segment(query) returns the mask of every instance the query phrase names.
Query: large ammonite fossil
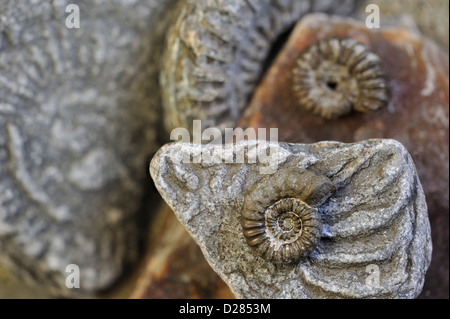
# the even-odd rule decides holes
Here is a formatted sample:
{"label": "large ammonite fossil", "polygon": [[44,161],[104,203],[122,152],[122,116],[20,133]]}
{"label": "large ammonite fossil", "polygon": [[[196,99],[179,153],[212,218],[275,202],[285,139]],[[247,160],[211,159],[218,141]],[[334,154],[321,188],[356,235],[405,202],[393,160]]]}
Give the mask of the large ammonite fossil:
{"label": "large ammonite fossil", "polygon": [[293,73],[294,92],[301,106],[326,119],[335,119],[348,113],[353,109],[362,112],[371,112],[387,105],[389,97],[385,74],[381,65],[381,61],[377,55],[369,51],[367,47],[353,39],[331,39],[322,40],[307,48],[297,60]]}
{"label": "large ammonite fossil", "polygon": [[295,172],[282,170],[275,175],[267,175],[254,185],[249,193],[245,198],[242,213],[242,221],[243,232],[248,244],[263,258],[277,264],[283,263],[287,264],[296,263],[313,252],[320,240],[322,231],[322,223],[320,213],[317,206],[334,193],[335,187],[327,177],[305,170]]}
{"label": "large ammonite fossil", "polygon": [[177,127],[192,127],[192,120],[202,120],[203,127],[233,127],[247,105],[250,97],[261,76],[273,45],[282,34],[287,31],[304,15],[311,12],[322,12],[347,15],[354,11],[361,2],[354,0],[341,0],[337,1],[323,0],[308,1],[290,0],[285,1],[275,0],[230,0],[208,1],[189,0],[181,2],[177,20],[168,33],[166,48],[161,64],[163,66],[160,77],[162,100],[165,114],[164,119],[165,128],[169,131]]}

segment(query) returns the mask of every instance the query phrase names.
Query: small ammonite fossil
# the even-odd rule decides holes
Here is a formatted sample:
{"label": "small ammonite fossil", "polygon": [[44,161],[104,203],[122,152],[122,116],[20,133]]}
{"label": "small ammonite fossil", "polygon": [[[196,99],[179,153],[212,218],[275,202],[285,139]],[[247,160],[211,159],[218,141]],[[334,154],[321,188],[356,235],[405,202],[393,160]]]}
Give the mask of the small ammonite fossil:
{"label": "small ammonite fossil", "polygon": [[322,223],[320,213],[315,205],[319,204],[330,196],[334,191],[334,186],[328,178],[309,171],[290,172],[282,170],[275,175],[262,178],[252,189],[245,199],[243,208],[241,221],[244,236],[248,244],[263,258],[277,264],[285,264],[298,263],[303,257],[307,257],[314,251],[320,240],[322,231]]}
{"label": "small ammonite fossil", "polygon": [[248,219],[243,219],[242,223],[243,227],[243,231],[249,245],[255,248],[265,259],[269,260],[282,261],[286,263],[298,262],[301,258],[309,255],[316,247],[320,239],[322,226],[320,215],[317,209],[311,207],[299,199],[293,198],[285,198],[280,200],[268,207],[261,219],[256,221]]}
{"label": "small ammonite fossil", "polygon": [[361,112],[371,112],[379,109],[387,105],[389,96],[387,83],[385,74],[382,68],[381,62],[377,55],[369,51],[367,47],[353,39],[334,39],[322,40],[308,47],[297,60],[293,71],[293,90],[301,106],[326,119],[335,119],[343,115],[350,113],[352,109]]}

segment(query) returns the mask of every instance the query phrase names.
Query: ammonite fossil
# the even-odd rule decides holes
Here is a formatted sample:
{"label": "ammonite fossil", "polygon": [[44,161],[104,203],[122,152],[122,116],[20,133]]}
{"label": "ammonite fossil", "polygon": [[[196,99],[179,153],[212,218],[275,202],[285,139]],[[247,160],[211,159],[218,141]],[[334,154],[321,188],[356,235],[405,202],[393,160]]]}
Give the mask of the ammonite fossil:
{"label": "ammonite fossil", "polygon": [[192,127],[193,119],[200,119],[204,127],[216,126],[220,128],[233,127],[248,103],[249,98],[259,79],[272,46],[280,35],[294,25],[305,13],[317,11],[347,15],[358,7],[358,1],[354,0],[333,1],[327,0],[303,1],[295,0],[282,1],[278,0],[231,0],[207,1],[190,0],[183,2],[178,19],[168,35],[166,49],[162,63],[163,67],[161,74],[162,99],[165,115],[164,119],[165,127],[169,131],[177,127]]}
{"label": "ammonite fossil", "polygon": [[[200,247],[210,265],[228,285],[238,298],[415,298],[423,287],[425,273],[430,263],[432,250],[428,215],[424,195],[411,157],[401,144],[392,140],[375,139],[349,144],[334,142],[322,142],[314,144],[293,144],[258,141],[242,141],[233,145],[237,155],[244,150],[255,150],[259,154],[272,154],[267,158],[254,161],[247,157],[241,162],[211,164],[209,157],[204,158],[202,154],[220,154],[225,148],[221,145],[204,145],[185,143],[173,143],[163,146],[151,161],[150,173],[160,194],[173,210],[178,219]],[[278,163],[271,174],[261,175],[261,169],[267,165],[268,161]],[[186,154],[201,158],[198,163],[185,162]],[[372,273],[374,269],[381,275],[375,278]]]}
{"label": "ammonite fossil", "polygon": [[369,51],[367,47],[353,39],[336,39],[322,40],[306,49],[296,61],[296,66],[293,70],[293,90],[298,99],[299,105],[327,119],[335,119],[348,113],[353,109],[362,112],[371,112],[387,105],[389,96],[388,91],[386,77],[381,65],[381,62],[377,55]]}
{"label": "ammonite fossil", "polygon": [[322,223],[320,214],[315,205],[332,195],[335,187],[327,177],[321,176],[310,171],[301,171],[301,172],[282,170],[275,175],[266,176],[253,186],[250,192],[246,195],[242,211],[242,221],[243,232],[248,244],[260,255],[266,260],[276,263],[296,263],[303,257],[308,256],[316,247],[320,239],[322,231]]}

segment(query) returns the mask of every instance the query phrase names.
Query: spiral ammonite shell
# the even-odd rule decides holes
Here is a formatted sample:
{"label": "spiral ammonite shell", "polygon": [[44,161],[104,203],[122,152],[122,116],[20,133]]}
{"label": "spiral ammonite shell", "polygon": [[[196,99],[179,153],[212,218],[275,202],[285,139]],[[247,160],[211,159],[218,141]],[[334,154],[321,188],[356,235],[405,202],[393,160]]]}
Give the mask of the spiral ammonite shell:
{"label": "spiral ammonite shell", "polygon": [[293,198],[285,198],[280,200],[268,207],[261,219],[257,221],[246,219],[242,222],[246,239],[248,244],[256,249],[265,259],[270,260],[281,261],[287,263],[298,262],[301,258],[309,255],[316,247],[320,239],[322,226],[320,215],[317,209],[311,207],[299,199]]}
{"label": "spiral ammonite shell", "polygon": [[287,264],[296,263],[313,252],[320,241],[322,229],[322,223],[320,213],[317,208],[311,205],[317,205],[329,197],[334,191],[334,185],[325,177],[309,171],[289,172],[281,170],[274,176],[268,176],[263,178],[256,184],[245,198],[241,221],[244,236],[248,244],[263,258],[277,264]]}
{"label": "spiral ammonite shell", "polygon": [[389,96],[385,74],[382,68],[380,59],[365,46],[353,39],[327,39],[312,45],[299,57],[293,70],[293,90],[301,106],[326,119],[335,119],[343,115],[350,113],[352,109],[362,112],[371,112],[379,109],[387,105]]}

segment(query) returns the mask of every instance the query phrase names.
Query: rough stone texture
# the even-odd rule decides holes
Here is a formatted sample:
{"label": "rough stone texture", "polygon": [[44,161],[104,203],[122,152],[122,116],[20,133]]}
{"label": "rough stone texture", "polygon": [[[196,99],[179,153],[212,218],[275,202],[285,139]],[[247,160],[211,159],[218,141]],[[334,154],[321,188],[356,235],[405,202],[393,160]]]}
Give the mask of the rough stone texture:
{"label": "rough stone texture", "polygon": [[336,119],[349,113],[353,110],[359,112],[370,113],[386,106],[389,99],[386,77],[377,55],[369,51],[365,46],[354,39],[349,38],[343,39],[334,38],[318,41],[306,48],[296,60],[295,65],[291,72],[293,85],[292,91],[297,97],[299,106],[329,120]]}
{"label": "rough stone texture", "polygon": [[130,296],[137,299],[166,299],[179,298],[184,299],[235,298],[228,287],[211,268],[204,258],[202,252],[177,219],[169,207],[164,203],[158,211],[159,212],[152,221],[147,254],[143,263],[144,267],[139,273],[135,286]]}
{"label": "rough stone texture", "polygon": [[170,132],[173,128],[182,127],[192,129],[192,120],[201,119],[203,127],[215,126],[220,128],[233,127],[244,109],[261,75],[266,60],[273,45],[279,36],[288,29],[306,13],[319,11],[347,15],[354,11],[360,1],[352,0],[335,1],[331,0],[302,1],[296,0],[245,0],[228,0],[208,1],[189,0],[182,3],[181,11],[168,36],[167,49],[163,63],[164,67],[161,75],[162,95],[165,114],[164,120],[166,129]]}
{"label": "rough stone texture", "polygon": [[[247,148],[243,162],[235,163],[239,157],[233,158],[231,153],[221,145],[207,145],[174,143],[163,146],[151,161],[150,171],[157,188],[183,225],[199,245],[211,266],[226,282],[237,297],[246,298],[326,298],[355,297],[415,298],[422,289],[425,273],[430,262],[432,246],[425,198],[411,158],[403,146],[394,140],[370,140],[351,144],[332,142],[323,142],[315,144],[302,144],[270,143],[259,141],[241,142],[235,145],[235,155],[240,154]],[[330,179],[337,191],[318,206],[323,221],[322,238],[317,249],[308,257],[298,264],[277,266],[258,257],[246,243],[240,223],[244,198],[254,184],[269,173],[275,176],[280,169],[287,170],[308,170]],[[379,268],[379,287],[372,285],[369,269]]]}
{"label": "rough stone texture", "polygon": [[[121,274],[124,264],[136,260],[138,232],[136,213],[140,205],[148,158],[156,149],[156,132],[160,111],[157,59],[167,25],[171,19],[164,13],[173,1],[148,0],[144,1],[78,1],[80,12],[80,29],[69,29],[65,27],[66,7],[72,1],[25,1],[8,0],[0,2],[0,262],[18,274],[20,278],[41,284],[43,288],[59,294],[85,293],[107,288]],[[67,290],[65,286],[65,266],[74,263],[79,265],[81,272],[81,289]]]}
{"label": "rough stone texture", "polygon": [[[367,29],[365,24],[355,19],[317,14],[313,14],[304,17],[296,27],[257,89],[245,114],[238,126],[258,128],[278,127],[278,140],[295,143],[311,143],[326,140],[336,140],[346,142],[353,142],[370,138],[392,138],[402,143],[412,155],[425,193],[431,222],[434,247],[433,254],[433,261],[427,274],[424,297],[439,298],[448,298],[449,234],[448,228],[449,202],[449,56],[434,43],[409,26],[386,27],[379,29]],[[387,76],[390,100],[386,107],[371,114],[361,114],[354,112],[335,121],[324,120],[304,110],[299,106],[293,90],[292,71],[297,57],[310,45],[324,38],[352,38],[368,46],[370,50],[379,56]]]}

